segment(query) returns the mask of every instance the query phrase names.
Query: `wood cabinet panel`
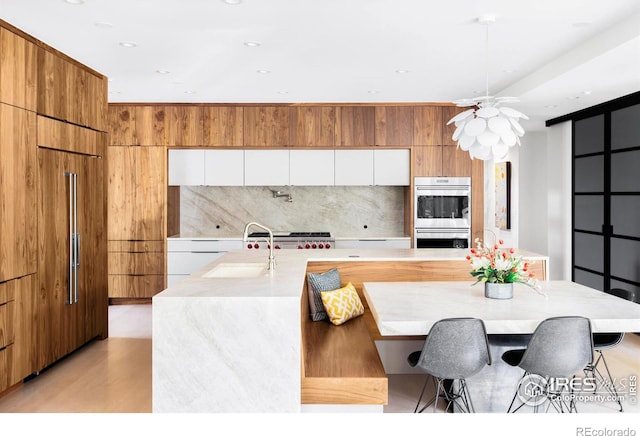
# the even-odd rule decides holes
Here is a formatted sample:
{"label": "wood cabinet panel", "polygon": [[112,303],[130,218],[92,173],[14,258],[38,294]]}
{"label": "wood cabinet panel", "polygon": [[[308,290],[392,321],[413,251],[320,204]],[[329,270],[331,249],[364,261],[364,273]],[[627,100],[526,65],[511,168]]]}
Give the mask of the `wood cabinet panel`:
{"label": "wood cabinet panel", "polygon": [[0,102],[9,104],[32,111],[36,111],[37,101],[37,50],[34,44],[6,29],[0,27]]}
{"label": "wood cabinet panel", "polygon": [[444,145],[440,147],[442,154],[442,175],[454,177],[467,177],[471,175],[472,171],[472,163],[477,161],[482,162],[480,161],[471,159],[468,152],[466,152],[458,148],[457,145]]}
{"label": "wood cabinet panel", "polygon": [[108,252],[165,252],[165,241],[163,240],[154,241],[150,240],[140,241],[128,241],[108,240]]}
{"label": "wood cabinet panel", "polygon": [[414,152],[414,160],[413,165],[415,177],[470,177],[471,173],[472,161],[467,152],[460,150],[454,145],[433,145],[431,146],[415,146],[413,150]]}
{"label": "wood cabinet panel", "polygon": [[150,298],[165,289],[165,275],[109,275],[109,298]]}
{"label": "wood cabinet panel", "polygon": [[413,145],[442,145],[443,117],[443,108],[439,106],[419,106],[414,108],[414,118]]}
{"label": "wood cabinet panel", "polygon": [[15,336],[14,335],[14,327],[15,305],[15,301],[8,301],[0,305],[0,348],[3,348],[10,344],[14,343]]}
{"label": "wood cabinet panel", "polygon": [[484,161],[476,159],[472,161],[471,168],[471,193],[472,197],[471,238],[472,244],[475,237],[484,238]]}
{"label": "wood cabinet panel", "polygon": [[105,78],[88,71],[43,48],[37,48],[38,54],[37,109],[38,113],[46,116],[103,131],[106,130],[105,110],[104,106],[107,102]]}
{"label": "wood cabinet panel", "polygon": [[22,277],[11,282],[15,290],[15,303],[14,326],[15,338],[13,346],[13,357],[12,375],[10,381],[10,385],[16,384],[32,373],[41,369],[38,365],[38,331],[39,315],[38,309],[39,301],[37,297],[37,274],[33,274]]}
{"label": "wood cabinet panel", "polygon": [[375,143],[375,108],[370,106],[345,106],[336,108],[336,135],[335,146],[373,146]]}
{"label": "wood cabinet panel", "polygon": [[203,144],[202,113],[202,108],[199,106],[165,106],[165,115],[168,120],[168,140],[167,145],[172,146],[200,146]]}
{"label": "wood cabinet panel", "polygon": [[333,146],[335,142],[336,111],[335,107],[325,106],[305,106],[299,107],[291,108],[291,124],[292,128],[291,135],[291,145],[298,146]]}
{"label": "wood cabinet panel", "polygon": [[165,256],[164,252],[110,252],[108,256],[108,273],[111,275],[117,274],[128,275],[163,275],[165,270]]}
{"label": "wood cabinet panel", "polygon": [[244,108],[244,146],[271,146],[280,147],[289,146],[291,139],[290,135],[291,127],[291,112],[292,108],[287,106],[253,106]]}
{"label": "wood cabinet panel", "polygon": [[108,240],[162,240],[166,238],[167,160],[165,147],[147,147],[130,146],[126,147],[108,147]]}
{"label": "wood cabinet panel", "polygon": [[37,200],[36,168],[37,164],[36,151],[36,115],[32,112],[0,103],[0,282],[33,273],[37,270],[37,223],[36,218]]}
{"label": "wood cabinet panel", "polygon": [[169,123],[173,121],[168,115],[166,107],[162,106],[134,106],[133,113],[132,142],[118,144],[121,145],[160,146],[169,144]]}
{"label": "wood cabinet panel", "polygon": [[37,145],[43,147],[79,153],[96,156],[104,156],[106,151],[107,134],[105,133],[48,118],[41,116],[37,116]]}
{"label": "wood cabinet panel", "polygon": [[12,385],[11,378],[13,370],[13,364],[14,360],[13,355],[13,345],[12,345],[0,350],[0,392],[6,389]]}
{"label": "wood cabinet panel", "polygon": [[244,146],[244,109],[240,107],[206,106],[202,108],[202,119],[203,137],[202,144],[205,146]]}
{"label": "wood cabinet panel", "polygon": [[408,146],[413,145],[413,112],[414,108],[411,106],[379,106],[375,108],[375,145],[384,146]]}

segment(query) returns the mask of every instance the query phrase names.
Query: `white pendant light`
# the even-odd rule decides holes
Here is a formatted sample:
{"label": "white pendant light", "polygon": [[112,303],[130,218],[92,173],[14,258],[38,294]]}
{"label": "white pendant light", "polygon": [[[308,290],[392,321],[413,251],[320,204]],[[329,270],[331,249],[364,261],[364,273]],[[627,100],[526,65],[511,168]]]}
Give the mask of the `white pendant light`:
{"label": "white pendant light", "polygon": [[475,158],[483,160],[504,158],[508,152],[509,148],[516,144],[520,145],[520,138],[526,133],[520,124],[519,119],[529,119],[525,115],[514,109],[503,106],[504,103],[517,102],[517,99],[510,97],[494,97],[489,95],[488,77],[489,61],[489,25],[495,21],[495,17],[491,15],[486,15],[479,18],[478,22],[486,26],[486,93],[484,97],[466,99],[455,101],[456,105],[460,107],[474,106],[472,108],[458,114],[448,121],[447,125],[455,123],[456,129],[452,136],[453,140],[458,142],[459,148],[469,152],[471,159]]}

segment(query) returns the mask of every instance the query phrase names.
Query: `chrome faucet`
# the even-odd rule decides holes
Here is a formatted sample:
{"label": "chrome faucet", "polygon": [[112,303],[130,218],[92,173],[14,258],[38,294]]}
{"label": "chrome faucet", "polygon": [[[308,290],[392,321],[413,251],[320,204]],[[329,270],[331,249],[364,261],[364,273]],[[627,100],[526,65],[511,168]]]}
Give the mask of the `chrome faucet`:
{"label": "chrome faucet", "polygon": [[251,226],[255,226],[260,228],[268,232],[269,236],[269,249],[268,270],[272,271],[275,270],[276,262],[275,263],[274,248],[273,233],[270,229],[263,225],[256,222],[250,222],[245,225],[243,236],[243,241],[246,242],[248,241],[248,231]]}

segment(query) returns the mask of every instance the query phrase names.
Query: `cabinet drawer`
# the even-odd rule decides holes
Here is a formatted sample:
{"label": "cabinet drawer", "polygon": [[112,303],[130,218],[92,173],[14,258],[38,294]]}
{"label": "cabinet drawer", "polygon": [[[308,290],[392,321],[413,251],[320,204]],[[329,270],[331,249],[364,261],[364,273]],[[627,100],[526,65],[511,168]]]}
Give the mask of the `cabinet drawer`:
{"label": "cabinet drawer", "polygon": [[16,280],[12,280],[0,283],[0,305],[15,300],[16,284]]}
{"label": "cabinet drawer", "polygon": [[224,252],[243,248],[243,242],[241,238],[236,239],[219,239],[167,239],[167,252]]}
{"label": "cabinet drawer", "polygon": [[14,301],[10,301],[10,302],[0,305],[0,349],[14,342]]}
{"label": "cabinet drawer", "polygon": [[13,344],[1,349],[0,350],[0,393],[9,387],[14,384],[12,375],[13,355]]}
{"label": "cabinet drawer", "polygon": [[164,275],[164,252],[110,252],[108,255],[108,274],[143,275],[151,275],[155,274]]}
{"label": "cabinet drawer", "polygon": [[185,274],[189,275],[202,268],[206,265],[214,261],[226,253],[224,252],[167,252],[167,274]]}
{"label": "cabinet drawer", "polygon": [[108,252],[164,252],[164,241],[160,240],[152,240],[148,241],[144,240],[137,241],[131,240],[108,240]]}
{"label": "cabinet drawer", "polygon": [[165,280],[164,275],[109,275],[109,298],[149,298],[165,289]]}

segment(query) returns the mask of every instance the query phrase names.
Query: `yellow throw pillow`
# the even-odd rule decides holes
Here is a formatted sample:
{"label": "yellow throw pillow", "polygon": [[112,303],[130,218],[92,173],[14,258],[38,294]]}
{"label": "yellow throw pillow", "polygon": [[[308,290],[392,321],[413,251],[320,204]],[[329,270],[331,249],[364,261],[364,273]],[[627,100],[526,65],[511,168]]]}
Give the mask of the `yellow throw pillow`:
{"label": "yellow throw pillow", "polygon": [[323,304],[331,322],[335,325],[340,325],[351,319],[364,314],[364,308],[356,290],[350,281],[345,287],[339,289],[328,291],[324,291],[320,293]]}

